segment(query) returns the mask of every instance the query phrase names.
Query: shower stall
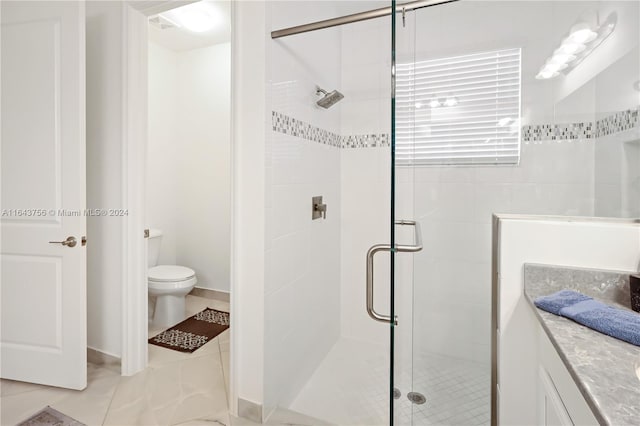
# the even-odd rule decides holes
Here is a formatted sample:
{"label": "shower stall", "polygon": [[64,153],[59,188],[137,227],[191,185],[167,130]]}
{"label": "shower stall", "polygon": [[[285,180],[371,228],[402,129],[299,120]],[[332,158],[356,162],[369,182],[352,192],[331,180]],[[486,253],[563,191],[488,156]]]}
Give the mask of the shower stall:
{"label": "shower stall", "polygon": [[328,424],[365,425],[489,424],[497,416],[492,390],[496,361],[492,343],[491,227],[493,213],[604,217],[640,217],[640,3],[619,1],[433,1],[403,3],[376,1],[269,2],[272,39],[268,41],[269,122],[266,151],[266,232],[264,409],[267,414],[278,406],[302,413]]}

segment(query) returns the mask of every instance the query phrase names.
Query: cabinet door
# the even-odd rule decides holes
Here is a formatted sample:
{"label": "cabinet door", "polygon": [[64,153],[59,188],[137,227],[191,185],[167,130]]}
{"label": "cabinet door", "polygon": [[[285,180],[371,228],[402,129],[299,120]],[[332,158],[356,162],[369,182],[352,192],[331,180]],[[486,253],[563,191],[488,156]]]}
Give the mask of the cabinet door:
{"label": "cabinet door", "polygon": [[539,372],[539,381],[538,385],[539,393],[539,424],[547,426],[569,426],[574,425],[570,417],[554,384],[546,370],[540,365]]}
{"label": "cabinet door", "polygon": [[[544,392],[550,399],[549,407],[554,406],[556,411],[565,413],[568,422],[559,424],[577,424],[582,426],[591,425],[595,426],[599,424],[593,413],[557,352],[553,345],[540,326],[539,331],[539,382],[538,389],[546,389]],[[540,424],[545,417],[540,417]],[[563,419],[562,414],[559,418]]]}

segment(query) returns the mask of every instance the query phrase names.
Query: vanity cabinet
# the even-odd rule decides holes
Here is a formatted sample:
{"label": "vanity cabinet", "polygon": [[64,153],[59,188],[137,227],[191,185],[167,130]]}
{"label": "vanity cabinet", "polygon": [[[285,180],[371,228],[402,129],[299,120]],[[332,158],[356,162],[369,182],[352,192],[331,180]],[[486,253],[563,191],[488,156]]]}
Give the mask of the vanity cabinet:
{"label": "vanity cabinet", "polygon": [[600,425],[580,391],[542,327],[538,328],[538,358],[539,362],[538,369],[538,425],[553,426],[592,425]]}

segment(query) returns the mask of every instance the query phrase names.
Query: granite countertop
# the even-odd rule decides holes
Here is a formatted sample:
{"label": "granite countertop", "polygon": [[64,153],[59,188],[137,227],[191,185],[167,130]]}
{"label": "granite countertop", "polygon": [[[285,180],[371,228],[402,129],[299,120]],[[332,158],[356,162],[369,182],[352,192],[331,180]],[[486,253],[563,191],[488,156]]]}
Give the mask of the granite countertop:
{"label": "granite countertop", "polygon": [[567,319],[536,308],[532,302],[536,297],[547,295],[565,289],[575,290],[613,306],[629,309],[629,272],[610,271],[545,265],[526,264],[524,268],[524,292],[545,331],[595,416],[600,423],[609,425],[638,424],[640,420],[640,347],[636,346],[600,333]]}

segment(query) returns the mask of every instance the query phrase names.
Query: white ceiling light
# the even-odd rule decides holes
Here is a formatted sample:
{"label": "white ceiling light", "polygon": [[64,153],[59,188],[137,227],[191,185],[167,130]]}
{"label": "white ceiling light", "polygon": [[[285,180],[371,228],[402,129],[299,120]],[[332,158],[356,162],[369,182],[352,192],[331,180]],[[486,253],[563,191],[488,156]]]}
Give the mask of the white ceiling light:
{"label": "white ceiling light", "polygon": [[174,23],[191,31],[200,33],[211,30],[220,23],[221,19],[219,13],[209,4],[203,2],[199,2],[177,8],[166,12],[160,15],[162,17]]}

